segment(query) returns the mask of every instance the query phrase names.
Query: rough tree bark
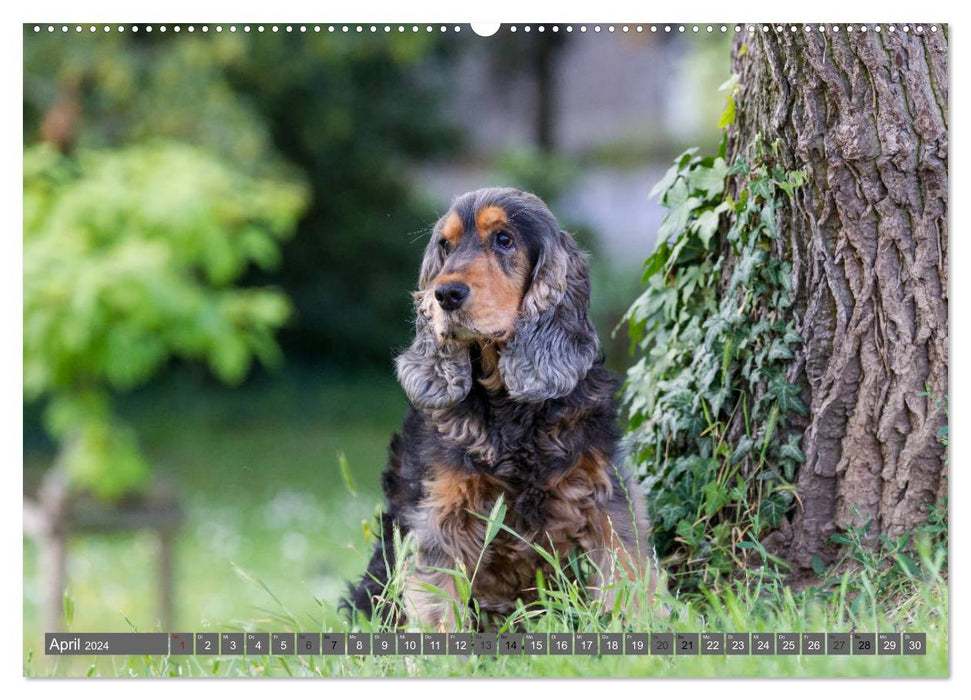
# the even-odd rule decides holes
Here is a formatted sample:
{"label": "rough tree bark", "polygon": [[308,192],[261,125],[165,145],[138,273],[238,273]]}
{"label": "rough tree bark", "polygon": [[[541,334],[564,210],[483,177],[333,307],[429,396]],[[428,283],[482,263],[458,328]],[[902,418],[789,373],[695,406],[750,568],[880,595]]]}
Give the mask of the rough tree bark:
{"label": "rough tree bark", "polygon": [[947,198],[948,118],[947,27],[923,24],[922,30],[868,26],[867,31],[798,26],[739,32],[733,48],[733,71],[739,75],[736,122],[730,135],[730,153],[737,155],[760,133],[766,143],[778,142],[780,163],[788,170],[802,169],[809,178],[783,210],[777,254],[792,261],[797,323],[805,342],[789,377],[802,385],[811,413],[804,426],[803,450],[807,459],[797,476],[798,505],[779,531],[770,538],[772,547],[805,574],[817,553],[828,563],[836,553],[828,538],[836,530],[874,520],[868,535],[896,537],[926,520],[929,507],[947,494],[946,453],[937,432],[946,422],[948,332],[947,287]]}

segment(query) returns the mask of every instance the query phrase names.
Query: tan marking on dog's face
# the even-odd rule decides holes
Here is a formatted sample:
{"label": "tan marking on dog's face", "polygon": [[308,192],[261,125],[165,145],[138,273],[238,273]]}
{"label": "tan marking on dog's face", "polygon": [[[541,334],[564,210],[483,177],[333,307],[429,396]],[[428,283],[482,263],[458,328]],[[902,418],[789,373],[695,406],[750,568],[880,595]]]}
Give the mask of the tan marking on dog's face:
{"label": "tan marking on dog's face", "polygon": [[492,205],[481,208],[476,215],[476,225],[480,238],[484,240],[499,227],[508,223],[508,216],[504,209],[498,206]]}
{"label": "tan marking on dog's face", "polygon": [[447,264],[441,273],[430,284],[430,294],[437,286],[450,282],[462,282],[470,287],[470,295],[465,304],[457,311],[446,314],[437,303],[429,302],[435,327],[441,337],[445,337],[455,330],[454,337],[460,340],[472,340],[483,339],[492,342],[503,342],[512,332],[518,318],[529,271],[529,264],[526,251],[520,246],[506,255],[506,271],[501,267],[496,257],[498,253],[485,246],[469,262],[457,270],[451,270]]}
{"label": "tan marking on dog's face", "polygon": [[463,227],[460,219],[456,212],[452,211],[448,216],[443,224],[441,231],[441,235],[453,248],[457,244],[463,233]]}

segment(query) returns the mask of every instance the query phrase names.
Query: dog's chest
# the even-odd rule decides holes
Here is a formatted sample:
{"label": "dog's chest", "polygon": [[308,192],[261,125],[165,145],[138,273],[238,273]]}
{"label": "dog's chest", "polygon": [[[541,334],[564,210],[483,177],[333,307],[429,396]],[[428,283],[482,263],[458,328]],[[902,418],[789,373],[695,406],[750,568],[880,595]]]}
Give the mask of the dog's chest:
{"label": "dog's chest", "polygon": [[433,461],[451,463],[479,472],[484,472],[507,484],[506,491],[526,486],[537,477],[547,478],[554,472],[566,469],[587,440],[587,429],[591,418],[589,410],[561,406],[554,403],[540,407],[486,397],[478,391],[459,406],[430,412],[428,423],[438,438],[431,447],[434,453]]}
{"label": "dog's chest", "polygon": [[[524,477],[522,468],[515,471],[515,478],[505,479],[495,474],[463,469],[443,467],[431,470],[423,485],[424,497],[420,509],[423,513],[423,535],[453,557],[470,566],[478,562],[504,562],[516,569],[514,560],[525,559],[534,565],[537,555],[531,544],[553,549],[562,554],[584,543],[612,489],[605,459],[595,452],[580,456],[572,467],[549,476]],[[482,553],[489,522],[500,496],[504,504],[502,525],[489,547]]]}

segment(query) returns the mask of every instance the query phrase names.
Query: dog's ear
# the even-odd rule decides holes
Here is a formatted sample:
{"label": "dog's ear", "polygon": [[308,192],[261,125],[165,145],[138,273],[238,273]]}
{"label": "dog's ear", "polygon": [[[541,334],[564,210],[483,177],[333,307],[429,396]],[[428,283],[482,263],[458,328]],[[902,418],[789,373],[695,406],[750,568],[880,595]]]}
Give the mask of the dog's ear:
{"label": "dog's ear", "polygon": [[509,342],[502,352],[499,363],[500,373],[511,397],[520,401],[539,402],[568,395],[586,375],[596,360],[599,352],[599,341],[588,315],[590,296],[590,278],[584,255],[569,234],[556,228],[551,233],[537,261],[530,286],[523,300],[520,317]]}
{"label": "dog's ear", "polygon": [[429,287],[444,265],[444,254],[438,242],[437,226],[426,248],[419,278],[419,291],[415,294],[416,304],[415,337],[410,347],[396,359],[396,372],[398,380],[411,402],[417,407],[436,409],[449,407],[461,401],[470,391],[472,383],[471,364],[468,347],[462,344],[448,341],[441,343],[435,336],[429,305],[434,302]]}

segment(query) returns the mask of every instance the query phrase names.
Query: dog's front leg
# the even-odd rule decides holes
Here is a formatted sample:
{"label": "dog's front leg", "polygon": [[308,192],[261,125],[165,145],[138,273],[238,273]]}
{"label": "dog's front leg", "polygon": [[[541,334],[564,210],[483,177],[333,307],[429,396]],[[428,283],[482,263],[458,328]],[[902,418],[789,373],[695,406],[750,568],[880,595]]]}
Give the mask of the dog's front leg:
{"label": "dog's front leg", "polygon": [[409,624],[440,631],[451,632],[457,631],[462,621],[462,603],[458,594],[454,575],[441,569],[451,568],[454,563],[450,564],[442,553],[420,552],[415,557],[412,569],[406,576],[402,595],[405,615]]}
{"label": "dog's front leg", "polygon": [[610,501],[592,525],[586,548],[597,570],[594,594],[607,610],[614,609],[621,587],[620,582],[624,580],[639,584],[646,583],[646,596],[637,595],[638,591],[634,588],[626,609],[637,609],[640,598],[645,597],[648,603],[652,603],[658,586],[658,572],[654,563],[649,539],[650,531],[644,507],[640,501],[627,498],[617,498]]}
{"label": "dog's front leg", "polygon": [[645,557],[629,542],[626,546],[615,533],[609,533],[588,551],[596,570],[596,579],[593,588],[593,593],[607,611],[615,608],[617,598],[622,589],[622,581],[639,582],[647,576],[652,576],[649,595],[653,595],[655,583],[649,560]]}

